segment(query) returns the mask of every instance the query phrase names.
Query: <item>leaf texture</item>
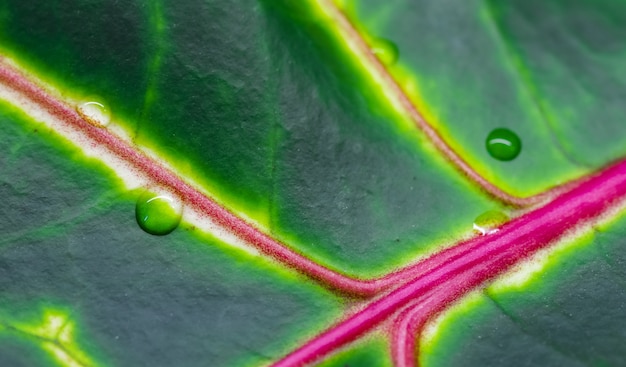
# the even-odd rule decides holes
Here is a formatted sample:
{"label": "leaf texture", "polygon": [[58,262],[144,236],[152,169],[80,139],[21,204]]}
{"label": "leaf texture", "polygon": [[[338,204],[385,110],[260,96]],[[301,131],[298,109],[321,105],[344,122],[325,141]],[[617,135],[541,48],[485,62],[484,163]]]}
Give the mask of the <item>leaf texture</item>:
{"label": "leaf texture", "polygon": [[[177,2],[105,1],[28,2],[8,0],[0,4],[0,130],[0,219],[0,365],[83,366],[300,366],[378,366],[621,365],[626,363],[623,306],[623,221],[620,159],[625,156],[621,105],[623,57],[621,5],[611,1],[390,1],[186,0]],[[543,207],[577,208],[570,225],[548,215],[537,227],[564,229],[525,249],[521,241],[449,273],[439,286],[416,295],[414,302],[399,302],[397,295],[461,261],[482,254],[479,244],[493,241],[472,229],[477,217],[494,212],[513,221],[500,225],[502,238],[522,232],[525,218],[538,218]],[[191,188],[182,192],[183,222],[168,236],[149,236],[135,222],[135,202],[146,189],[153,189],[168,175]],[[48,123],[49,115],[81,132],[96,131],[143,159],[149,175],[133,166],[144,183],[130,187],[124,171],[89,152],[112,148],[111,140],[87,143]],[[522,153],[509,163],[494,160],[484,147],[488,133],[499,126],[509,128],[521,137]],[[364,314],[363,330],[305,356],[299,351]],[[100,128],[74,111],[85,101],[101,102],[111,113],[111,124]],[[426,328],[415,326],[400,341],[398,332],[418,321],[402,317],[429,306]],[[185,193],[191,193],[233,215],[223,221]],[[383,317],[366,310],[397,302]],[[210,228],[194,216],[199,212],[220,225]],[[59,113],[34,91],[72,112]],[[132,162],[130,155],[118,154],[121,162]],[[347,282],[362,291],[342,288]]]}

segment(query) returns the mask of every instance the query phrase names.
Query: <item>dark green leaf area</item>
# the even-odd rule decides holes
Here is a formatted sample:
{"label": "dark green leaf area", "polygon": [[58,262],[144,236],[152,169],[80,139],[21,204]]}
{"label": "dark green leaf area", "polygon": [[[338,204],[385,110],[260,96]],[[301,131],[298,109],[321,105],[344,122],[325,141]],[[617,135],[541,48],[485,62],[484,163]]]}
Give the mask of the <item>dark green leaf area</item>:
{"label": "dark green leaf area", "polygon": [[[0,323],[10,325],[14,318],[41,303],[71,310],[71,316],[77,325],[77,339],[84,342],[82,351],[99,363],[120,366],[172,366],[184,361],[186,366],[205,366],[208,360],[215,366],[267,363],[294,347],[308,330],[316,330],[338,316],[340,307],[335,298],[317,286],[305,282],[298,276],[269,264],[262,258],[246,255],[215,239],[202,237],[186,226],[165,237],[149,236],[136,225],[134,215],[134,201],[140,192],[121,193],[112,189],[114,182],[90,180],[97,164],[74,161],[64,154],[50,154],[48,144],[41,138],[29,137],[29,155],[25,158],[11,153],[12,145],[4,142],[18,139],[11,133],[0,145],[0,155],[21,169],[18,175],[2,166],[2,184],[11,188],[22,181],[31,183],[31,192],[41,192],[37,201],[24,199],[22,206],[2,206],[0,224],[14,218],[16,223],[36,223],[26,229],[3,227],[0,233],[3,240],[0,246]],[[62,219],[54,226],[47,224],[45,202],[59,202],[57,211],[76,211],[75,215]],[[1,127],[29,125],[23,121],[8,121],[6,115]],[[31,354],[27,354],[19,361],[30,365]],[[76,199],[81,199],[86,208],[77,210]],[[15,352],[0,358],[15,360]],[[50,189],[52,183],[66,189]],[[46,180],[36,179],[43,174]]]}
{"label": "dark green leaf area", "polygon": [[[62,29],[60,41],[46,40],[46,31],[13,35],[2,42],[22,56],[42,61],[50,54],[50,73],[72,88],[94,78],[102,81],[90,90],[111,101],[112,123],[116,123],[116,111],[142,111],[122,114],[134,129],[136,142],[163,154],[177,170],[203,184],[230,209],[244,212],[303,252],[345,271],[369,275],[377,274],[406,262],[430,246],[451,240],[471,229],[472,219],[495,206],[430,150],[428,143],[398,129],[397,116],[392,113],[374,85],[368,80],[325,23],[316,18],[307,5],[241,0],[232,2],[190,0],[173,3],[155,3],[147,7],[130,5],[123,13],[130,23],[127,27],[139,40],[98,39],[102,48],[111,49],[111,55],[127,55],[120,60],[107,59],[107,68],[97,69],[71,40],[83,42],[91,36],[74,30],[76,19],[61,14],[68,10],[49,5],[55,24],[40,18],[41,26]],[[94,18],[94,29],[107,29],[98,21],[112,16],[110,6],[76,5],[87,24]],[[8,2],[5,23],[27,15],[17,12],[27,5]],[[130,84],[138,99],[116,94]],[[61,65],[60,55],[66,55],[72,67]],[[130,42],[138,43],[142,51],[127,47]]]}
{"label": "dark green leaf area", "polygon": [[[90,210],[108,197],[108,193],[102,190],[103,185],[111,183],[111,174],[92,162],[94,171],[98,174],[81,174],[81,170],[75,171],[75,165],[84,163],[84,159],[76,157],[77,152],[58,143],[43,145],[39,139],[49,136],[52,132],[42,125],[32,125],[27,123],[23,126],[18,125],[19,120],[22,124],[24,116],[4,104],[0,104],[0,137],[2,135],[0,161],[0,197],[2,201],[0,208],[0,231],[3,235],[0,239],[0,244],[9,244],[19,240],[21,236],[37,234],[42,236],[61,230],[66,223],[74,220]],[[65,196],[59,193],[72,193]],[[58,172],[65,172],[61,176]]]}
{"label": "dark green leaf area", "polygon": [[[522,196],[540,192],[554,185],[582,174],[583,168],[579,161],[562,151],[563,140],[555,136],[541,103],[545,96],[526,78],[525,65],[508,45],[515,42],[500,30],[488,2],[473,0],[468,1],[358,0],[348,8],[356,24],[373,37],[385,38],[398,45],[400,55],[397,64],[389,69],[407,90],[413,88],[408,79],[413,78],[427,116],[457,152],[481,173],[498,185]],[[523,142],[524,150],[514,161],[502,162],[492,159],[484,148],[484,141],[490,131],[501,126],[515,132]],[[586,134],[595,135],[597,129],[604,129],[602,134],[617,130],[606,130],[601,120],[586,118],[586,124],[575,128]],[[532,30],[535,19],[547,22],[555,18],[539,13],[524,23]],[[532,41],[540,47],[540,40],[551,37],[549,32],[536,32]],[[577,108],[570,103],[562,103],[554,107],[563,110]],[[511,1],[492,1],[502,7],[510,7]],[[564,89],[561,94],[568,97],[571,93]]]}
{"label": "dark green leaf area", "polygon": [[280,72],[277,116],[278,120],[274,167],[274,190],[272,206],[272,231],[322,262],[352,273],[369,276],[387,271],[410,260],[419,253],[470,231],[473,219],[485,211],[498,207],[468,183],[441,158],[433,154],[428,143],[398,128],[398,117],[375,98],[374,86],[359,74],[353,60],[324,23],[299,22],[283,12],[275,12],[268,5],[268,43],[273,45],[270,52],[275,66]]}
{"label": "dark green leaf area", "polygon": [[494,21],[518,62],[528,84],[536,91],[544,119],[557,136],[563,149],[576,161],[594,167],[603,165],[626,154],[626,125],[624,121],[624,99],[626,95],[626,44],[622,41],[626,36],[626,3],[612,0],[561,0],[541,1],[514,0],[505,2],[499,1],[489,1],[493,10]]}
{"label": "dark green leaf area", "polygon": [[0,49],[16,55],[23,62],[43,73],[61,86],[69,87],[74,98],[100,97],[118,120],[120,116],[133,119],[139,119],[150,75],[146,71],[150,63],[150,57],[158,48],[151,34],[155,32],[147,21],[153,9],[146,2],[136,1],[115,2],[104,0],[85,1],[75,0],[46,2],[32,1],[6,0],[0,4]]}
{"label": "dark green leaf area", "polygon": [[37,345],[38,339],[22,335],[18,333],[4,333],[0,332],[0,366],[15,367],[46,367],[59,365],[58,363],[52,356]]}
{"label": "dark green leaf area", "polygon": [[0,5],[0,47],[14,54],[21,62],[27,63],[75,98],[99,99],[110,109],[112,122],[127,126],[138,143],[153,149],[166,157],[178,170],[202,183],[211,185],[211,190],[238,210],[266,211],[270,188],[271,129],[273,107],[269,103],[276,90],[274,77],[264,41],[264,24],[255,0],[241,0],[233,2],[211,1],[182,1],[171,3],[133,1],[122,4],[106,1],[79,1],[39,4],[11,0]]}
{"label": "dark green leaf area", "polygon": [[268,47],[265,41],[265,21],[255,0],[239,0],[230,2],[216,1],[182,1],[163,5],[163,51],[158,69],[153,76],[153,84],[148,92],[152,96],[137,130],[137,142],[159,151],[184,173],[202,183],[209,183],[210,191],[236,209],[267,213],[271,192],[274,114],[277,85],[276,73],[268,54]]}
{"label": "dark green leaf area", "polygon": [[[601,229],[590,243],[575,247],[560,255],[554,265],[540,274],[520,292],[516,290],[489,290],[478,306],[455,321],[450,321],[442,334],[439,345],[434,348],[436,352],[427,357],[430,366],[465,366],[469,365],[498,366],[506,365],[517,366],[543,365],[558,366],[621,366],[626,364],[626,352],[623,347],[626,342],[626,272],[623,267],[626,262],[626,221],[622,218],[619,222],[610,224],[609,229]],[[444,356],[443,350],[456,350],[452,355]]]}
{"label": "dark green leaf area", "polygon": [[360,340],[326,359],[317,365],[317,367],[390,367],[393,365],[390,354],[389,340],[383,335],[374,334],[366,337]]}
{"label": "dark green leaf area", "polygon": [[472,310],[449,318],[446,324],[446,329],[433,347],[427,351],[420,354],[420,365],[426,367],[483,366],[509,366],[516,367],[549,366],[554,367],[561,366],[584,367],[584,364],[555,350],[541,339],[529,334],[516,322],[507,315],[487,297],[482,297],[478,303],[472,306]]}

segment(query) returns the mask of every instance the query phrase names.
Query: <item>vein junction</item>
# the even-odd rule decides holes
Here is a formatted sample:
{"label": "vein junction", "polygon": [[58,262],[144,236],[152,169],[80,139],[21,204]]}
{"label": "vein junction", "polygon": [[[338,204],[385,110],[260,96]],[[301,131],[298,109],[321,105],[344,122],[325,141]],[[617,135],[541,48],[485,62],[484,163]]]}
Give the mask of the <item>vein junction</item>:
{"label": "vein junction", "polygon": [[[444,156],[466,176],[495,198],[516,206],[544,205],[505,224],[499,231],[463,242],[439,252],[424,260],[379,278],[366,280],[354,278],[312,261],[239,216],[191,181],[179,175],[156,157],[139,149],[121,131],[93,124],[78,113],[73,105],[62,99],[6,59],[0,59],[0,96],[35,118],[43,121],[89,155],[95,154],[124,177],[129,186],[158,185],[180,197],[195,216],[207,222],[207,231],[225,234],[226,242],[239,243],[307,276],[346,297],[366,299],[361,309],[330,327],[278,361],[273,366],[300,366],[312,363],[370,332],[387,320],[395,318],[392,346],[394,360],[397,366],[414,366],[415,336],[427,321],[471,290],[478,288],[534,253],[549,246],[570,230],[593,223],[619,203],[626,195],[626,161],[620,162],[594,175],[532,198],[516,198],[504,192],[483,178],[448,146],[441,136],[429,125],[349,22],[330,0],[318,0],[321,7],[344,33],[352,48],[371,64],[371,69],[389,90],[389,95],[408,115]],[[58,342],[46,341],[55,354],[69,366],[83,366]]]}
{"label": "vein junction", "polygon": [[47,309],[42,313],[42,322],[21,323],[0,321],[0,333],[12,333],[33,341],[39,347],[49,353],[60,366],[67,367],[92,367],[96,366],[87,355],[79,346],[75,338],[74,333],[76,326],[74,321],[64,312],[52,309]]}

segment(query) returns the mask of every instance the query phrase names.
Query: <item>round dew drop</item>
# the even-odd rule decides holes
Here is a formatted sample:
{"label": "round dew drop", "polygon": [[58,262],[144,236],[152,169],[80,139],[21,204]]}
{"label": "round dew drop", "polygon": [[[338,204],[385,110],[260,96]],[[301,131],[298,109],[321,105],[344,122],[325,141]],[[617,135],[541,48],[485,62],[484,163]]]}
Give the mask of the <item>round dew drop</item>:
{"label": "round dew drop", "polygon": [[522,145],[520,138],[511,130],[504,128],[497,128],[490,132],[486,140],[486,148],[489,154],[494,158],[503,161],[510,161],[516,158],[521,151]]}
{"label": "round dew drop", "polygon": [[153,235],[167,235],[177,228],[181,220],[182,208],[181,203],[176,200],[171,196],[166,194],[157,194],[146,190],[137,200],[135,211],[137,223],[144,231]]}
{"label": "round dew drop", "polygon": [[490,210],[479,215],[474,221],[473,225],[473,229],[478,232],[482,235],[486,235],[491,234],[498,232],[498,227],[505,223],[509,221],[509,217],[505,213],[498,211],[494,210]]}
{"label": "round dew drop", "polygon": [[373,42],[371,49],[372,53],[385,65],[390,66],[397,62],[399,55],[399,50],[396,44],[388,40],[384,39],[378,39]]}
{"label": "round dew drop", "polygon": [[90,123],[93,125],[101,127],[107,126],[110,122],[110,113],[108,109],[101,103],[93,101],[81,103],[77,108],[77,112]]}

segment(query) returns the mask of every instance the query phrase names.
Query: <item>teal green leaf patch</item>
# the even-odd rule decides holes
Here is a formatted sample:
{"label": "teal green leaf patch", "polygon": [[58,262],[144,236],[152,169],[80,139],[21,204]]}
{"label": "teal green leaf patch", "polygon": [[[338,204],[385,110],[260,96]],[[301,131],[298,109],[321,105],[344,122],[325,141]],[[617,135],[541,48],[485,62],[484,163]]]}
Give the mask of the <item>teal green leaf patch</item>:
{"label": "teal green leaf patch", "polygon": [[470,231],[473,219],[485,211],[499,206],[485,198],[463,179],[441,158],[434,156],[425,141],[398,128],[401,122],[385,103],[375,99],[369,91],[377,86],[358,73],[351,55],[326,26],[294,23],[293,18],[271,15],[270,37],[276,68],[281,69],[278,118],[279,123],[274,172],[275,180],[272,229],[279,237],[285,232],[288,243],[292,243],[339,269],[364,276],[373,276],[403,264],[418,254]]}
{"label": "teal green leaf patch", "polygon": [[[421,110],[427,120],[438,129],[451,146],[467,160],[484,176],[504,189],[518,195],[525,196],[537,193],[582,174],[584,165],[563,146],[567,143],[554,131],[544,106],[545,95],[528,79],[525,64],[509,45],[517,42],[500,29],[498,15],[492,11],[490,4],[495,3],[494,7],[510,7],[512,2],[456,1],[393,1],[363,0],[347,2],[346,8],[356,26],[371,38],[383,38],[393,41],[399,48],[398,62],[388,69]],[[490,132],[497,128],[506,128],[516,133],[522,141],[523,148],[515,160],[504,162],[493,159],[485,148],[484,142]],[[577,102],[554,105],[555,109],[564,110],[577,107]],[[583,133],[592,136],[597,133],[588,118],[589,123]],[[537,14],[536,18],[548,22],[553,18]],[[569,95],[574,92],[565,89],[561,95]],[[570,125],[563,121],[563,126],[571,131]],[[545,39],[544,35],[536,34],[537,39]],[[564,12],[563,17],[577,15]],[[532,46],[543,47],[538,41]],[[518,15],[514,9],[510,13]]]}
{"label": "teal green leaf patch", "polygon": [[346,366],[353,367],[361,366],[380,367],[389,367],[393,366],[390,354],[390,350],[384,336],[380,335],[374,335],[355,344],[350,348],[340,352],[320,364],[319,367],[342,367]]}
{"label": "teal green leaf patch", "polygon": [[[0,39],[2,45],[76,98],[91,94],[101,97],[111,112],[111,123],[125,125],[138,147],[158,152],[179,172],[201,184],[225,206],[259,223],[265,230],[311,258],[336,269],[365,278],[380,275],[471,231],[473,219],[487,210],[501,209],[462,177],[414,130],[406,130],[406,122],[376,90],[377,86],[363,70],[331,25],[315,19],[316,10],[306,3],[293,13],[287,4],[241,0],[233,3],[189,1],[143,7],[141,2],[129,5],[122,20],[139,40],[100,41],[110,49],[91,54],[85,43],[103,19],[117,16],[113,5],[77,5],[85,22],[95,22],[77,34],[64,30],[72,27],[76,19],[63,7],[47,9],[53,13],[49,18],[37,13],[38,29],[22,33],[9,32]],[[7,2],[4,28],[9,28],[31,8],[19,2]],[[130,84],[133,98],[116,93]],[[127,42],[141,42],[139,48],[128,48]]]}
{"label": "teal green leaf patch", "polygon": [[[320,366],[392,366],[398,340],[391,340],[400,309],[375,309],[382,304],[407,307],[403,294],[422,285],[422,277],[384,276],[429,254],[473,236],[492,236],[519,215],[537,210],[530,200],[506,206],[497,199],[499,189],[518,197],[532,196],[593,172],[626,154],[623,116],[623,5],[608,1],[482,1],[336,0],[337,10],[331,0],[220,0],[144,1],[72,0],[57,4],[6,0],[0,4],[0,61],[23,71],[22,79],[52,89],[51,101],[70,105],[61,119],[71,120],[72,107],[87,121],[79,130],[125,135],[118,141],[97,141],[120,155],[146,152],[140,172],[160,184],[158,176],[171,168],[174,185],[190,183],[186,210],[150,204],[160,193],[152,186],[128,191],[110,167],[84,154],[37,119],[32,96],[26,93],[22,112],[0,102],[0,366],[256,366],[272,364],[310,341],[332,344]],[[511,287],[490,283],[448,314],[415,355],[424,366],[625,365],[625,223],[623,217],[604,224],[586,237],[571,227],[574,245],[550,258],[549,264],[523,285]],[[424,279],[441,269],[459,278],[485,264],[478,261],[462,263],[481,251],[466,248],[425,271]],[[203,233],[191,223],[198,207],[228,232]],[[450,147],[415,126],[414,106]],[[18,81],[1,74],[0,93],[17,90]],[[243,220],[211,213],[212,200]],[[334,328],[356,340],[342,341],[320,333]],[[84,108],[87,101],[104,115],[103,123]],[[621,214],[598,204],[606,220]],[[425,293],[425,303],[439,295],[435,286]],[[436,284],[455,289],[449,277]],[[281,253],[283,243],[299,255]],[[580,195],[595,201],[592,191]]]}
{"label": "teal green leaf patch", "polygon": [[533,274],[529,281],[521,287],[500,287],[488,288],[486,292],[463,311],[453,312],[447,317],[435,341],[422,358],[425,366],[459,366],[472,365],[495,366],[505,365],[518,366],[534,365],[603,366],[617,366],[626,362],[626,354],[621,346],[626,342],[624,305],[626,301],[623,263],[626,251],[626,244],[624,240],[625,222],[623,217],[619,220],[601,227],[591,239],[575,245],[552,259],[543,271]]}
{"label": "teal green leaf patch", "polygon": [[[0,128],[12,142],[2,146],[2,155],[0,195],[10,198],[21,196],[20,205],[2,207],[2,218],[12,219],[15,224],[3,228],[4,237],[0,250],[0,317],[2,339],[8,341],[2,349],[20,343],[19,350],[32,348],[20,333],[5,334],[4,326],[18,324],[23,318],[18,315],[38,304],[63,305],[71,317],[75,313],[80,321],[75,326],[75,332],[88,347],[84,353],[94,359],[93,365],[139,365],[170,366],[184,360],[187,365],[203,365],[208,359],[217,365],[235,365],[266,362],[274,359],[299,340],[339,315],[339,304],[336,298],[317,286],[303,282],[303,278],[276,268],[263,259],[238,252],[218,240],[195,233],[192,227],[186,226],[165,237],[152,236],[142,231],[135,222],[134,211],[139,192],[122,192],[107,170],[95,162],[70,158],[77,152],[59,145],[51,136],[32,138],[39,126],[3,105]],[[16,353],[4,354],[2,358],[28,365],[34,357],[44,366],[51,352],[26,353],[20,358]],[[50,190],[50,181],[54,183],[65,190]],[[89,353],[92,348],[98,353]]]}
{"label": "teal green leaf patch", "polygon": [[495,24],[508,43],[512,56],[519,62],[526,79],[536,91],[546,120],[566,154],[576,161],[591,167],[601,166],[626,154],[623,119],[624,115],[623,101],[626,78],[626,47],[621,40],[626,34],[626,8],[623,3],[612,1],[578,1],[513,1],[507,2],[489,1]]}

